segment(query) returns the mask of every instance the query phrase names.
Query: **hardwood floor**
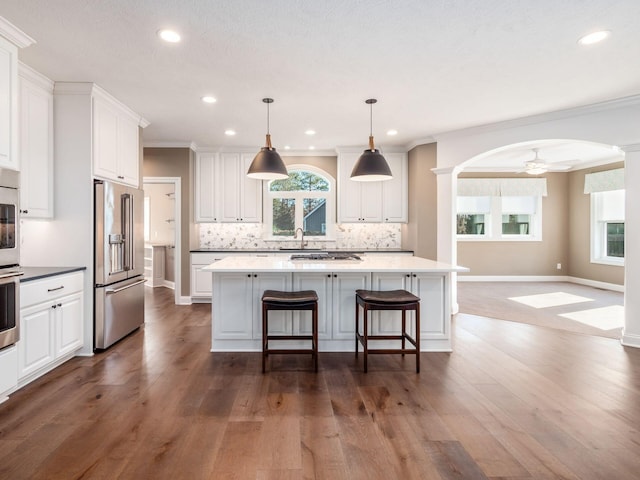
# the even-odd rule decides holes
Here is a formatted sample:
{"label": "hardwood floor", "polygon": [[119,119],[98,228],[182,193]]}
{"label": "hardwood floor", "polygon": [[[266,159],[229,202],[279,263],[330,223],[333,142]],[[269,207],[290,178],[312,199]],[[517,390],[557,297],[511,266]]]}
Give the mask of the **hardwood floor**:
{"label": "hardwood floor", "polygon": [[0,479],[364,479],[637,479],[640,471],[640,350],[624,348],[616,340],[461,314],[454,319],[454,353],[422,353],[422,372],[416,375],[413,357],[371,356],[368,375],[352,353],[320,353],[320,373],[313,374],[311,356],[274,356],[268,374],[261,374],[260,353],[210,353],[210,314],[209,305],[173,306],[171,290],[148,289],[146,327],[100,355],[74,359],[16,393],[0,407]]}

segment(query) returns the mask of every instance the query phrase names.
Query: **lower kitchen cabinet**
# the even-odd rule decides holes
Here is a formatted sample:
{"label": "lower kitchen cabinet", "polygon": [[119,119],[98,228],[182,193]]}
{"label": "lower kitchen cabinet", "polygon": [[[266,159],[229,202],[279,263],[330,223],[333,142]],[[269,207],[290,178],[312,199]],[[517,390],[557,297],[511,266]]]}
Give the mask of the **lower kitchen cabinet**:
{"label": "lower kitchen cabinet", "polygon": [[18,365],[17,356],[18,358],[16,346],[10,346],[0,350],[0,404],[8,398],[7,395],[13,391],[16,388],[18,379],[17,378]]}
{"label": "lower kitchen cabinet", "polygon": [[[213,283],[212,304],[212,334],[213,340],[250,340],[260,339],[262,335],[261,298],[264,291],[268,289],[287,291],[291,290],[291,273],[219,273]],[[287,321],[290,317],[290,312],[272,312],[270,316],[270,331],[277,332],[285,331]],[[247,343],[247,349],[254,343]],[[225,299],[221,301],[216,299]]]}
{"label": "lower kitchen cabinet", "polygon": [[73,274],[56,276],[21,284],[22,305],[20,319],[20,340],[17,344],[18,356],[18,377],[20,386],[26,384],[71,358],[83,345],[83,315],[84,305],[82,272]]}

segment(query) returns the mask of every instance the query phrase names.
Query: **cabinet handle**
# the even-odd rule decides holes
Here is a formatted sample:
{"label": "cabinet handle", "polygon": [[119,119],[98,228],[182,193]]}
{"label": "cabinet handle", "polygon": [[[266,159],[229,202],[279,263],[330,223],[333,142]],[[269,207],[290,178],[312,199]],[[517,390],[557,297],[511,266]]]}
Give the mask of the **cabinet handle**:
{"label": "cabinet handle", "polygon": [[259,276],[256,274],[254,274],[254,278],[257,278]]}
{"label": "cabinet handle", "polygon": [[20,210],[20,213],[27,214],[28,214],[28,209],[26,210]]}
{"label": "cabinet handle", "polygon": [[412,275],[414,278],[418,276],[415,274]]}
{"label": "cabinet handle", "polygon": [[331,274],[327,274],[327,277],[330,278],[331,278]]}
{"label": "cabinet handle", "polygon": [[406,274],[406,277],[410,277],[410,274]]}
{"label": "cabinet handle", "polygon": [[61,286],[59,287],[53,288],[46,290],[49,292],[51,292],[63,289],[64,287],[65,286]]}
{"label": "cabinet handle", "polygon": [[52,307],[50,308],[56,309],[57,307],[57,305],[52,305]]}
{"label": "cabinet handle", "polygon": [[57,304],[58,307],[62,307],[62,304],[60,303]]}
{"label": "cabinet handle", "polygon": [[251,278],[251,274],[247,274],[247,277],[250,278]]}
{"label": "cabinet handle", "polygon": [[126,177],[119,175],[116,177],[119,179],[123,179]]}
{"label": "cabinet handle", "polygon": [[336,278],[337,278],[337,274],[334,274],[333,277]]}

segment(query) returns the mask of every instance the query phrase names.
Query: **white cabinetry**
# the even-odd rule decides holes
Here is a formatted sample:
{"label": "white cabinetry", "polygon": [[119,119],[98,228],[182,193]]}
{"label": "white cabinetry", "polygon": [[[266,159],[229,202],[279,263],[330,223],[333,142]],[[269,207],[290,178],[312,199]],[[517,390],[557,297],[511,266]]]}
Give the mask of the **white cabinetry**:
{"label": "white cabinetry", "polygon": [[134,186],[139,186],[139,124],[141,119],[101,89],[96,87],[93,92],[92,107],[93,133],[93,172],[95,176]]}
{"label": "white cabinetry", "polygon": [[199,152],[196,159],[195,218],[196,222],[230,222],[259,223],[262,219],[262,182],[246,177],[246,172],[255,154],[241,153],[215,153]]}
{"label": "white cabinetry", "polygon": [[15,346],[11,346],[0,350],[0,403],[6,400],[8,394],[15,390],[17,383],[18,362],[17,347]]}
{"label": "white cabinetry", "polygon": [[[372,290],[388,290],[403,289],[409,291],[420,298],[421,310],[421,342],[422,350],[426,349],[431,345],[435,346],[429,350],[436,350],[438,345],[443,344],[442,350],[446,351],[450,346],[450,323],[447,319],[450,309],[448,286],[445,275],[439,274],[404,272],[406,273],[373,273],[372,278]],[[372,334],[397,334],[400,330],[400,312],[391,311],[379,312],[372,312]],[[414,312],[409,312],[412,323],[414,318]]]}
{"label": "white cabinetry", "polygon": [[393,179],[388,181],[364,182],[351,181],[350,176],[353,166],[359,157],[360,153],[341,153],[338,158],[338,223],[354,223],[407,222],[408,201],[407,178],[407,155],[403,153],[384,153],[392,171]]}
{"label": "white cabinetry", "polygon": [[201,270],[210,264],[220,260],[230,255],[226,253],[192,252],[190,266],[190,292],[192,301],[199,302],[211,302],[212,290],[212,276],[211,272]]}
{"label": "white cabinetry", "polygon": [[21,180],[20,200],[21,214],[23,218],[53,218],[53,82],[24,64],[19,64],[20,101],[19,124]]}
{"label": "white cabinetry", "polygon": [[21,385],[26,384],[72,357],[83,345],[83,317],[84,311],[83,288],[83,273],[72,273],[21,283],[21,297],[20,340],[17,344],[18,356],[18,377]]}
{"label": "white cabinetry", "polygon": [[[225,340],[232,340],[235,348],[246,349],[254,349],[256,344],[253,340],[260,340],[262,331],[262,323],[261,299],[263,292],[268,289],[290,291],[292,274],[275,272],[273,273],[223,273],[217,274],[213,286],[212,319],[212,337],[215,345]],[[291,312],[272,312],[270,316],[270,324],[273,323],[272,330],[276,332],[286,329],[286,322]],[[243,339],[247,342],[236,342]]]}
{"label": "white cabinetry", "polygon": [[34,41],[29,37],[0,16],[0,168],[7,168],[19,171],[18,150],[18,94],[18,47],[23,48],[31,45]]}

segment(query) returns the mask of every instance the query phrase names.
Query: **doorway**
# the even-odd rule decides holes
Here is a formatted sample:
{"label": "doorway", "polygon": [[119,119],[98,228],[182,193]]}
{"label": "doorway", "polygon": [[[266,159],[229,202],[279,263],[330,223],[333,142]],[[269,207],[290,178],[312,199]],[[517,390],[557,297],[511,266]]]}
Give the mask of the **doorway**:
{"label": "doorway", "polygon": [[174,304],[180,304],[181,280],[181,214],[181,179],[177,177],[143,177],[143,187],[145,194],[145,216],[144,220],[145,256],[145,275],[147,279],[147,286],[169,288],[174,290]]}

